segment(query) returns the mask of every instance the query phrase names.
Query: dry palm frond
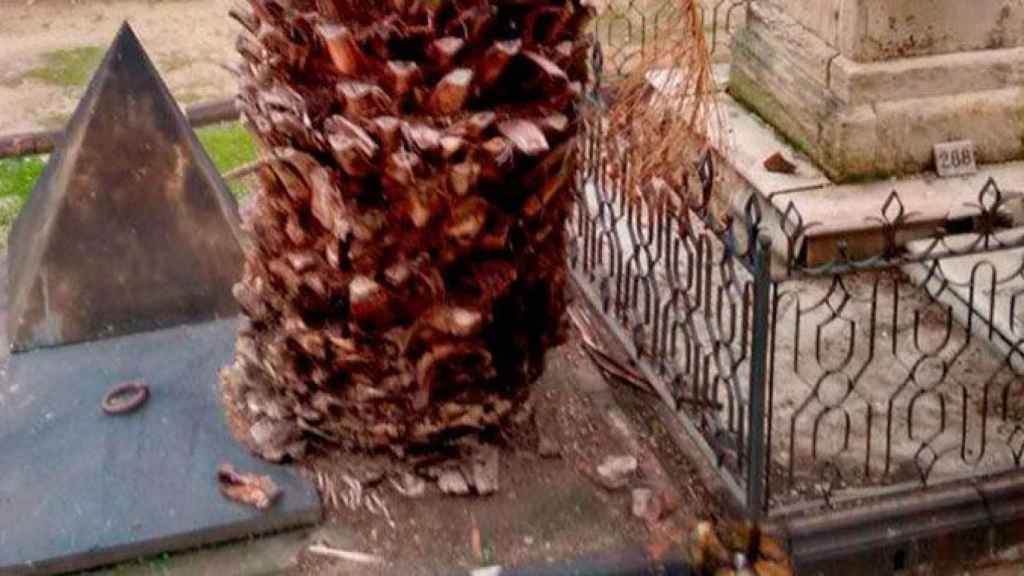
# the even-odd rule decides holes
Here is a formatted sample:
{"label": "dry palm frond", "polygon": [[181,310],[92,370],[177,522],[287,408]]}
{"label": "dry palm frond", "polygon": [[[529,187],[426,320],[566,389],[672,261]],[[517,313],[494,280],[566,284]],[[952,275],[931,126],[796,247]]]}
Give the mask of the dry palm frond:
{"label": "dry palm frond", "polygon": [[[711,51],[704,33],[702,11],[697,0],[608,0],[600,7],[604,11],[598,21],[596,33],[603,44],[611,43],[613,47],[604,49],[604,93],[607,109],[602,111],[603,119],[591,118],[592,127],[600,126],[606,148],[604,162],[616,177],[629,179],[627,189],[660,206],[664,202],[677,206],[682,203],[692,208],[711,208],[711,213],[721,218],[728,201],[719,190],[708,207],[700,194],[685,194],[687,190],[696,190],[691,181],[695,162],[708,150],[721,148],[722,120],[716,107]],[[640,45],[616,45],[615,38],[602,36],[615,28],[609,23],[603,31],[601,22],[644,11],[640,25],[645,27]]]}

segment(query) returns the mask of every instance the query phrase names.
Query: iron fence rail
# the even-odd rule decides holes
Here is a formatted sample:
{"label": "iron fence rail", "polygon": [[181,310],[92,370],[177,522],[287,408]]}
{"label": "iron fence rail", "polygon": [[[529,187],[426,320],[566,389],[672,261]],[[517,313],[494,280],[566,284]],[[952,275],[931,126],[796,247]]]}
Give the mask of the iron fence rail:
{"label": "iron fence rail", "polygon": [[[599,123],[589,123],[582,133],[577,207],[571,223],[573,246],[571,265],[600,308],[619,327],[641,365],[656,378],[661,396],[697,435],[752,516],[809,505],[836,508],[845,498],[878,496],[905,486],[925,487],[950,479],[983,476],[1021,467],[1024,450],[1024,304],[1024,255],[1013,254],[1015,265],[1005,266],[1007,250],[1024,248],[1022,233],[981,226],[967,234],[933,236],[909,253],[894,244],[884,255],[858,261],[842,259],[812,269],[779,254],[770,238],[778,236],[774,221],[763,217],[754,200],[723,229],[709,221],[703,207],[680,207],[663,199],[636,197],[621,176],[624,158],[611,159]],[[980,194],[999,198],[998,186],[990,180]],[[783,233],[787,255],[801,236]],[[1000,201],[981,211],[984,223]],[[711,156],[706,156],[698,173],[708,173]],[[893,231],[900,231],[900,218],[893,217]]]}
{"label": "iron fence rail", "polygon": [[[974,481],[1021,468],[1024,457],[1024,231],[1007,228],[1009,207],[1020,195],[1004,191],[991,179],[979,190],[969,231],[954,235],[959,226],[937,224],[933,234],[907,249],[901,238],[914,222],[897,190],[882,203],[872,221],[881,240],[877,256],[856,259],[840,248],[838,259],[811,267],[800,256],[817,223],[805,221],[794,203],[779,210],[752,197],[725,223],[713,219],[708,204],[716,180],[714,156],[681,160],[694,163],[689,186],[702,188],[694,195],[683,189],[658,197],[637,195],[626,158],[611,146],[599,94],[591,94],[579,140],[578,201],[569,226],[573,244],[569,261],[581,285],[620,335],[665,402],[697,440],[735,496],[753,518],[811,510],[827,510],[956,481]],[[632,12],[640,3],[630,1],[625,12],[611,12],[603,18],[658,23]],[[597,53],[619,42],[625,37],[598,33]],[[731,13],[745,1],[724,0],[713,4],[714,15],[725,8]],[[612,78],[621,68],[596,71]],[[702,199],[696,206],[679,198]]]}

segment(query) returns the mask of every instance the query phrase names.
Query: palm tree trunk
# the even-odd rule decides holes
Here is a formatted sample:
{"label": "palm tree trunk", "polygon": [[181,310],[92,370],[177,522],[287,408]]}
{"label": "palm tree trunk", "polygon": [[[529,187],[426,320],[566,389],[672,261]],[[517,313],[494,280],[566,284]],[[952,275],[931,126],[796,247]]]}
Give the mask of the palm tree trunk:
{"label": "palm tree trunk", "polygon": [[243,403],[256,421],[251,435],[257,451],[272,460],[301,456],[309,440],[365,449],[433,444],[455,435],[495,426],[528,396],[529,386],[543,372],[545,352],[560,342],[564,325],[567,237],[564,226],[572,208],[578,104],[586,81],[589,40],[583,33],[592,11],[579,0],[250,0],[251,9],[232,11],[244,28],[237,45],[244,59],[239,104],[269,160],[259,173],[260,188],[244,220],[251,236],[244,277],[234,291],[248,319],[238,339],[236,362],[223,373],[226,392]]}

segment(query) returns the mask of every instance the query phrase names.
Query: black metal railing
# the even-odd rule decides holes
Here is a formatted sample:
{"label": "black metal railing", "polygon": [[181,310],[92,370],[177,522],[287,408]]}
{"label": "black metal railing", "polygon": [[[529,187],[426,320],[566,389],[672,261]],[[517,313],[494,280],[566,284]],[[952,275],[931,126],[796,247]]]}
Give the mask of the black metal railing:
{"label": "black metal railing", "polygon": [[[573,242],[570,264],[583,291],[606,317],[661,397],[716,465],[723,480],[752,517],[827,510],[956,481],[973,481],[1020,468],[1024,459],[1024,230],[1012,229],[1011,205],[1020,198],[989,179],[979,191],[966,220],[936,223],[924,233],[896,190],[869,217],[876,240],[871,256],[853,256],[839,243],[838,255],[828,263],[809,265],[803,257],[819,223],[805,221],[794,203],[779,208],[751,196],[726,220],[713,214],[710,204],[717,192],[714,155],[680,159],[693,167],[690,189],[642,195],[602,116],[604,105],[596,92],[589,98],[580,137],[580,166],[576,178],[578,201],[570,226]],[[910,232],[920,238],[907,246]]]}
{"label": "black metal railing", "polygon": [[705,34],[711,57],[717,60],[726,60],[731,37],[745,17],[745,9],[750,0],[605,0],[598,3],[599,11],[593,30],[596,39],[603,48],[605,60],[605,74],[611,77],[619,76],[629,71],[663,47],[665,42],[676,42],[683,33],[679,25],[687,2],[692,1]]}
{"label": "black metal railing", "polygon": [[[662,398],[699,440],[736,496],[755,514],[812,506],[830,508],[899,490],[925,487],[948,480],[974,478],[1021,467],[1024,450],[1024,255],[1024,233],[984,226],[956,235],[939,232],[907,251],[880,222],[878,234],[894,239],[879,255],[857,261],[843,258],[812,268],[788,257],[807,234],[762,216],[757,199],[723,228],[700,206],[683,207],[664,198],[640,198],[630,189],[625,158],[610,159],[605,134],[591,125],[582,135],[577,207],[571,223],[574,245],[570,263],[589,298],[613,323]],[[1005,207],[1006,199],[992,180],[982,190],[978,223]],[[781,227],[786,246],[772,245]],[[707,156],[699,173],[708,173],[713,160]],[[899,232],[902,225],[896,217],[890,225]]]}
{"label": "black metal railing", "polygon": [[[667,196],[639,198],[629,187],[628,160],[606,145],[607,134],[602,130],[598,116],[581,133],[580,168],[577,174],[578,202],[570,225],[574,244],[570,261],[581,285],[602,313],[609,317],[664,401],[683,416],[683,421],[699,438],[737,497],[758,503],[762,493],[747,487],[762,485],[764,449],[764,411],[749,408],[763,403],[765,388],[751,389],[751,381],[765,383],[768,366],[766,352],[771,308],[770,241],[748,247],[732,234],[733,226],[719,227],[708,211],[685,206]],[[714,182],[713,159],[707,155],[697,171],[707,197]]]}

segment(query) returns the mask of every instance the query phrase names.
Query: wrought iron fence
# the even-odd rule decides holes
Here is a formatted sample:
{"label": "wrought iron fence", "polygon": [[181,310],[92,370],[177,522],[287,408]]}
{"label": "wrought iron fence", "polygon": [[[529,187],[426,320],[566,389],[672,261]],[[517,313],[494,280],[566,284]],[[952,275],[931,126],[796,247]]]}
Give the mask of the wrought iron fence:
{"label": "wrought iron fence", "polygon": [[1021,467],[1024,442],[1024,338],[1018,310],[1024,287],[1024,231],[1009,227],[1008,207],[1017,199],[989,179],[978,193],[969,230],[952,233],[955,223],[939,224],[929,236],[905,245],[897,239],[913,225],[898,192],[893,191],[873,219],[882,243],[876,256],[855,260],[845,256],[814,268],[801,263],[796,257],[810,230],[790,204],[781,223],[787,246],[783,267],[772,282],[770,357],[766,411],[769,472],[765,489],[769,503],[784,510],[814,500],[827,509],[872,497],[962,480],[974,480]]}
{"label": "wrought iron fence", "polygon": [[[651,379],[664,401],[687,417],[684,422],[707,441],[705,445],[740,498],[751,476],[761,474],[760,454],[749,454],[750,435],[760,436],[763,419],[751,418],[750,405],[759,401],[749,386],[751,372],[764,374],[766,358],[753,356],[765,347],[753,343],[767,338],[769,251],[743,249],[735,239],[715,229],[715,224],[699,212],[662,199],[639,199],[626,187],[629,179],[618,174],[626,159],[613,159],[598,121],[584,130],[581,139],[581,169],[577,174],[578,203],[570,225],[574,244],[570,263],[602,312],[615,320],[636,356],[643,359],[642,368],[658,376]],[[708,155],[700,167],[701,177],[709,191],[714,179],[714,163]]]}
{"label": "wrought iron fence", "polygon": [[599,14],[594,25],[594,35],[603,50],[605,73],[611,77],[622,75],[638,63],[642,56],[657,50],[663,42],[673,40],[680,32],[677,26],[680,19],[681,11],[687,2],[693,2],[696,7],[708,40],[708,44],[714,58],[721,60],[728,58],[730,38],[745,17],[745,7],[751,0],[604,0],[599,3]]}
{"label": "wrought iron fence", "polygon": [[972,481],[1021,468],[1024,460],[1024,230],[1008,229],[1008,209],[1021,195],[1006,193],[991,179],[978,193],[969,221],[939,224],[908,247],[906,232],[922,233],[895,190],[872,217],[879,241],[875,255],[857,260],[840,247],[837,259],[811,267],[801,258],[817,223],[805,221],[793,203],[779,210],[752,197],[725,224],[712,217],[708,204],[717,175],[711,153],[696,161],[689,186],[701,189],[695,194],[679,190],[656,197],[637,195],[626,158],[610,145],[596,94],[581,132],[576,209],[571,222],[573,271],[590,300],[608,317],[659,394],[714,462],[727,486],[753,517],[832,509],[951,482]]}
{"label": "wrought iron fence", "polygon": [[[620,161],[610,158],[601,129],[591,126],[583,133],[577,209],[571,224],[574,242],[571,265],[591,299],[615,324],[663,399],[699,440],[736,496],[754,514],[813,508],[828,509],[899,491],[1021,468],[1024,448],[1024,251],[1024,232],[979,227],[966,234],[933,236],[918,242],[911,252],[893,242],[881,255],[858,261],[842,259],[812,269],[790,257],[808,229],[782,225],[788,246],[772,246],[772,221],[762,217],[756,199],[724,229],[708,219],[701,207],[682,207],[662,199],[638,198],[628,189]],[[1006,206],[1006,199],[992,181],[979,194],[983,207],[975,221],[984,223]],[[698,169],[708,186],[714,163],[708,155]],[[892,219],[892,232],[901,231],[900,218]],[[895,194],[881,214],[900,201]]]}

